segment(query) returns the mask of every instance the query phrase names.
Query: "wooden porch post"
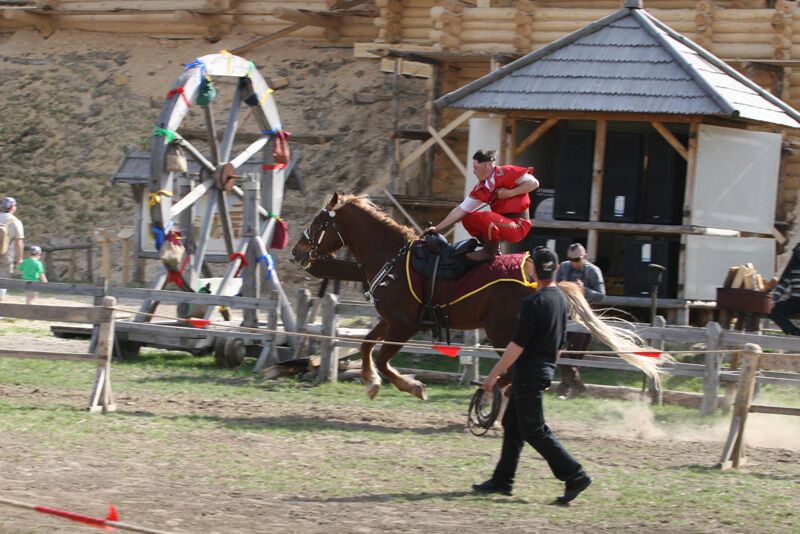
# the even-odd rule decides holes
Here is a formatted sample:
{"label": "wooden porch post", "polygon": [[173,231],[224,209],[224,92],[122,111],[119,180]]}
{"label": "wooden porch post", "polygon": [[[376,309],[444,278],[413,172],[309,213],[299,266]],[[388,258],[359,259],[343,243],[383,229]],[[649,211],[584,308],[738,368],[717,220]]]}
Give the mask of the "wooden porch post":
{"label": "wooden porch post", "polygon": [[[604,172],[604,158],[605,152],[608,122],[604,119],[600,119],[596,121],[596,129],[593,164],[593,173],[590,206],[590,221],[594,222],[599,221],[601,203]],[[592,229],[587,232],[587,251],[588,257],[594,260],[597,254],[599,235],[597,229]]]}

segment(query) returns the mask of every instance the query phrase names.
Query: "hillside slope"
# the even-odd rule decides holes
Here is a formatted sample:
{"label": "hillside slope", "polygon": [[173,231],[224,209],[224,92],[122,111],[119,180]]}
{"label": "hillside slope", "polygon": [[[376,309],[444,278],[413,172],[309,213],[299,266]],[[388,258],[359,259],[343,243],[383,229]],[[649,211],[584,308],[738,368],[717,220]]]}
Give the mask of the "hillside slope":
{"label": "hillside slope", "polygon": [[[238,34],[212,45],[201,39],[179,40],[60,31],[45,40],[34,32],[21,31],[0,37],[0,196],[11,195],[19,199],[19,213],[28,233],[27,243],[40,243],[51,237],[80,239],[96,228],[117,228],[134,223],[134,206],[128,187],[111,186],[110,179],[122,157],[125,144],[147,151],[162,101],[185,64],[200,56],[247,43],[253,36]],[[357,191],[389,170],[391,77],[381,73],[373,61],[353,59],[350,47],[315,47],[300,40],[284,40],[253,50],[248,56],[266,78],[286,77],[290,84],[275,93],[285,129],[296,134],[327,134],[334,140],[324,145],[293,145],[300,155],[307,193],[287,192],[283,214],[290,224],[290,238],[293,242],[325,196],[334,190]],[[420,122],[424,87],[419,80],[403,80],[401,118],[411,124]],[[355,105],[353,92],[375,95],[375,103]],[[283,276],[300,282],[296,272]],[[285,263],[287,252],[279,254],[280,265]]]}

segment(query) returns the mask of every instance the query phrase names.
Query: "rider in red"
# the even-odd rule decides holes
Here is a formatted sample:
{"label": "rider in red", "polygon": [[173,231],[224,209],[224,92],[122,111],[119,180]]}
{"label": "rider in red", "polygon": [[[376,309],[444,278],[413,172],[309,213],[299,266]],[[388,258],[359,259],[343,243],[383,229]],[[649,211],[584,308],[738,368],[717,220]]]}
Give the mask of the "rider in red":
{"label": "rider in red", "polygon": [[[473,156],[472,166],[478,182],[461,204],[453,209],[438,225],[426,228],[425,233],[438,233],[460,220],[469,234],[483,240],[483,249],[469,255],[474,260],[492,259],[497,254],[500,240],[519,242],[526,236],[532,225],[527,216],[527,211],[530,205],[529,193],[539,187],[539,182],[533,175],[533,167],[526,168],[512,165],[495,166],[495,151],[478,150]],[[489,205],[491,211],[475,211],[485,205]]]}

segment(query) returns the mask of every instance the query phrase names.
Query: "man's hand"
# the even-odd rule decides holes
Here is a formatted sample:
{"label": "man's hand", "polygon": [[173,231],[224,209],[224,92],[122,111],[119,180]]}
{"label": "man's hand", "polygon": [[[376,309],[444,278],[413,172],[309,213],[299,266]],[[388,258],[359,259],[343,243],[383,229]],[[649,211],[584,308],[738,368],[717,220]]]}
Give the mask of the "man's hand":
{"label": "man's hand", "polygon": [[497,381],[497,377],[491,374],[484,379],[482,386],[485,392],[492,392],[494,388]]}
{"label": "man's hand", "polygon": [[503,188],[498,188],[494,192],[498,200],[499,199],[505,199],[514,196],[510,191],[509,189]]}
{"label": "man's hand", "polygon": [[776,303],[776,301],[771,298],[770,298],[767,305],[767,313],[771,313]]}
{"label": "man's hand", "polygon": [[575,282],[581,290],[585,293],[586,289],[582,280],[580,279],[576,279]]}
{"label": "man's hand", "polygon": [[438,229],[434,226],[430,226],[423,231],[422,235],[423,237],[427,235],[434,234],[438,233]]}

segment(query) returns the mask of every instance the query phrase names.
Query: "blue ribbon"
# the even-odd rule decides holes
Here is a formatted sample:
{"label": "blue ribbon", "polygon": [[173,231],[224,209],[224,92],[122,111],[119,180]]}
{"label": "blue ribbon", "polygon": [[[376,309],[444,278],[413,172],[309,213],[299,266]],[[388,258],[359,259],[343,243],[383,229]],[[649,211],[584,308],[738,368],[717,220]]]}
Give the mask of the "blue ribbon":
{"label": "blue ribbon", "polygon": [[195,60],[191,62],[184,65],[185,69],[188,70],[193,68],[200,67],[200,73],[201,77],[205,75],[206,69],[204,62],[199,59],[195,59]]}
{"label": "blue ribbon", "polygon": [[258,263],[264,262],[266,271],[265,274],[265,280],[270,280],[274,271],[274,262],[270,254],[260,255],[257,260]]}
{"label": "blue ribbon", "polygon": [[282,130],[281,126],[279,124],[278,127],[274,129],[267,130],[263,130],[261,131],[262,135],[270,135],[274,136],[281,132]]}
{"label": "blue ribbon", "polygon": [[159,251],[165,241],[165,234],[164,230],[153,224],[152,231],[154,237],[157,251],[158,249]]}

